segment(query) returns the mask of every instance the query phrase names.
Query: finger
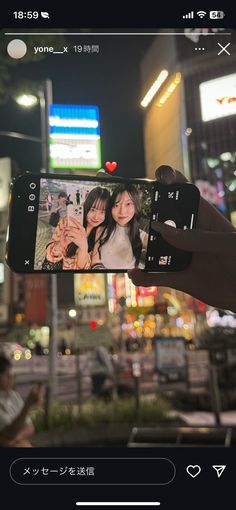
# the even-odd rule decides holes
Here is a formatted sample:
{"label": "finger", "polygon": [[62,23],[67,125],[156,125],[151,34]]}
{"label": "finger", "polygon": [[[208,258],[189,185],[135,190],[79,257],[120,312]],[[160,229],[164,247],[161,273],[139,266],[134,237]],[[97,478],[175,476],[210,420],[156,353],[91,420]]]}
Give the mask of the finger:
{"label": "finger", "polygon": [[101,177],[105,175],[107,174],[105,173],[107,173],[105,169],[102,168],[100,169],[96,172],[96,176]]}
{"label": "finger", "polygon": [[176,273],[172,272],[173,273],[148,273],[144,272],[137,268],[128,271],[128,276],[132,281],[135,286],[142,286],[146,287],[157,286],[171,287],[172,288],[181,289],[181,283],[183,283],[183,272]]}
{"label": "finger", "polygon": [[156,222],[152,222],[151,227],[157,232],[159,232],[166,241],[177,248],[193,252],[209,253],[218,254],[223,254],[227,256],[236,256],[236,233],[226,232],[217,232],[197,230],[186,230],[178,229],[162,223]]}
{"label": "finger", "polygon": [[178,170],[174,169],[171,167],[167,165],[160,165],[155,172],[155,176],[157,181],[162,183],[165,184],[169,184],[181,182],[189,182],[187,178],[185,177],[183,173]]}
{"label": "finger", "polygon": [[80,231],[80,233],[84,231],[83,227],[79,226],[75,225],[77,226],[71,226],[66,228],[65,231],[66,234],[71,233],[78,234],[78,231]]}

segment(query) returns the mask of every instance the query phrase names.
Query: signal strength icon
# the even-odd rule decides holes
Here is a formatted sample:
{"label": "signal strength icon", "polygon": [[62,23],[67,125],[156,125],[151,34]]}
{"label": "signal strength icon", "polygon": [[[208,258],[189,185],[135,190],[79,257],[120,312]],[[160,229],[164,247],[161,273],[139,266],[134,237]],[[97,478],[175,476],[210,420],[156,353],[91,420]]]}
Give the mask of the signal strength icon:
{"label": "signal strength icon", "polygon": [[194,11],[192,11],[187,14],[182,16],[183,19],[193,19],[194,17]]}
{"label": "signal strength icon", "polygon": [[204,11],[199,11],[198,10],[197,15],[201,18],[205,17],[206,14],[208,14]]}

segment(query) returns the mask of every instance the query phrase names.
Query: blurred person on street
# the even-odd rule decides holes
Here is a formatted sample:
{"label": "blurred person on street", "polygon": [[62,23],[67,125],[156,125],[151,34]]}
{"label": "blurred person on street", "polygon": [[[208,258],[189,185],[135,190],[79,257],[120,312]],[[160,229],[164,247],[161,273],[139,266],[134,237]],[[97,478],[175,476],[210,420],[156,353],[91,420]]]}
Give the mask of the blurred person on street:
{"label": "blurred person on street", "polygon": [[115,380],[114,366],[110,355],[108,351],[104,346],[100,345],[95,348],[93,355],[91,374],[92,382],[92,391],[95,396],[99,397],[112,398],[113,390],[115,386]]}
{"label": "blurred person on street", "polygon": [[67,207],[67,195],[65,191],[60,191],[57,198],[57,205],[55,209],[51,214],[49,219],[49,223],[53,228],[57,227],[58,224],[60,220],[66,216],[67,210],[66,205]]}
{"label": "blurred person on street", "polygon": [[24,403],[18,392],[14,391],[12,388],[13,384],[12,367],[10,360],[0,353],[0,447],[32,447],[30,439],[34,433],[34,427],[30,417],[29,413],[33,406],[40,403],[42,398],[42,385],[40,384],[34,386],[30,391]]}
{"label": "blurred person on street", "polygon": [[[136,268],[127,272],[135,286],[160,286],[169,287],[186,293],[214,307],[227,310],[236,313],[236,229],[231,222],[224,217],[216,208],[201,197],[200,202],[196,229],[181,230],[159,222],[152,222],[152,229],[159,233],[170,244],[176,247],[193,253],[192,260],[187,269],[178,272],[164,273],[145,273]],[[156,177],[159,182],[166,184],[189,182],[181,172],[166,165],[163,165],[156,170]]]}

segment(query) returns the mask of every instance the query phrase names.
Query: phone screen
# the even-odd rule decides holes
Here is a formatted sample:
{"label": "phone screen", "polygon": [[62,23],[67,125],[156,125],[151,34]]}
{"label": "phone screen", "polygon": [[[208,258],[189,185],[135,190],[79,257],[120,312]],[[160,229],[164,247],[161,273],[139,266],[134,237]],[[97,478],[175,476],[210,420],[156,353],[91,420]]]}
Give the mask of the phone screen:
{"label": "phone screen", "polygon": [[[97,180],[67,180],[48,178],[41,178],[40,183],[38,217],[37,222],[34,261],[33,270],[108,270],[112,271],[132,269],[136,266],[145,267],[148,240],[151,209],[152,189],[151,183],[117,183],[112,181],[108,183]],[[50,196],[50,211],[49,209],[48,196]]]}

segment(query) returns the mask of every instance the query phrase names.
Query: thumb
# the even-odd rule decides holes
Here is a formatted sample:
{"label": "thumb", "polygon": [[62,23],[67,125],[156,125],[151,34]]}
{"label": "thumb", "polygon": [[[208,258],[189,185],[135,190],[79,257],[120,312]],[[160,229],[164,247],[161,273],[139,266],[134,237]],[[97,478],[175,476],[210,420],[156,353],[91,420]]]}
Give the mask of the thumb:
{"label": "thumb", "polygon": [[151,226],[153,230],[161,234],[166,241],[177,248],[188,251],[195,252],[221,254],[229,256],[236,256],[236,232],[217,232],[198,230],[194,229],[190,230],[177,229],[168,225],[158,222],[152,222]]}

